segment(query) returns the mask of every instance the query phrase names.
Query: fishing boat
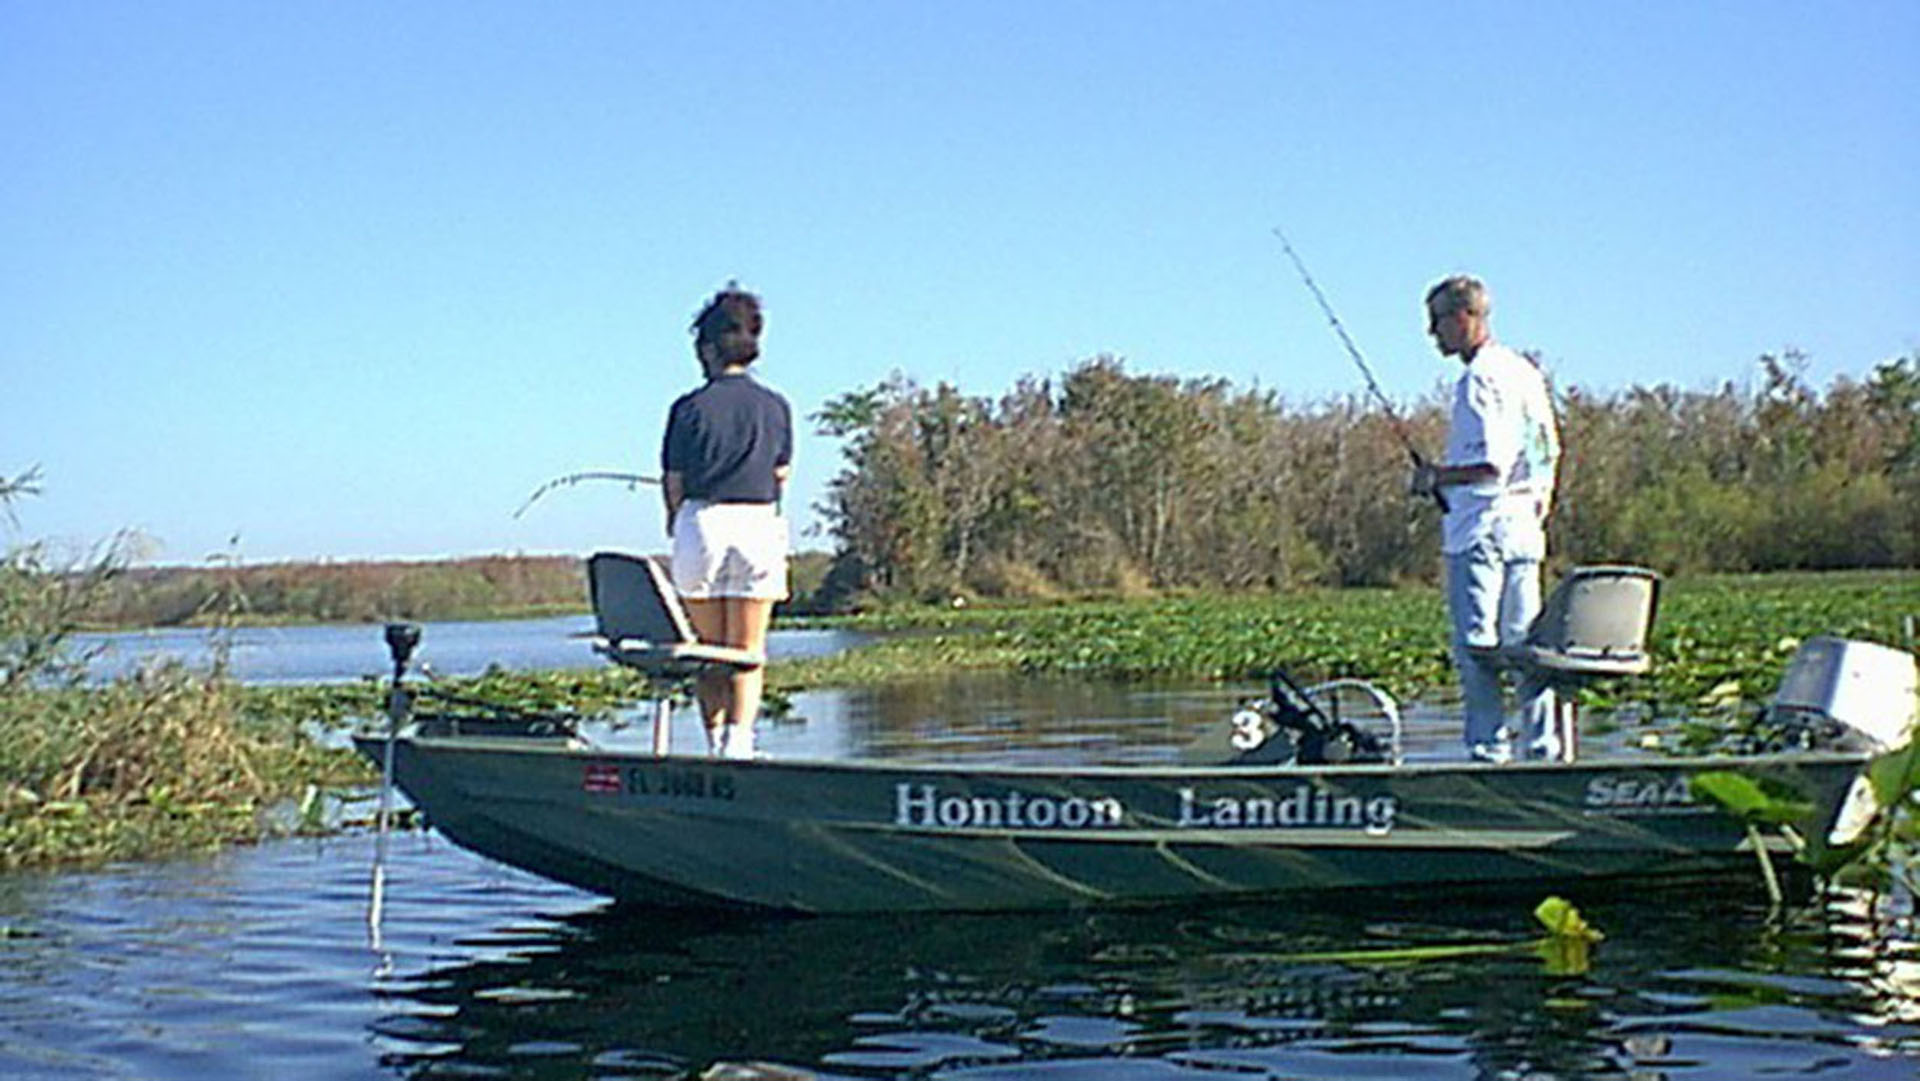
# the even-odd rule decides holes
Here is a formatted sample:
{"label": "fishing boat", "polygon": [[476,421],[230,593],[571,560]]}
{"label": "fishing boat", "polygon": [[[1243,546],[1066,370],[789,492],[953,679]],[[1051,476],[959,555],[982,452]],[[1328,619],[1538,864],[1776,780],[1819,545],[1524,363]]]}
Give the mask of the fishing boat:
{"label": "fishing boat", "polygon": [[[1863,770],[1873,756],[1903,745],[1914,723],[1914,656],[1874,643],[1811,639],[1794,660],[1771,709],[1791,735],[1765,754],[1626,758],[1544,761],[1410,761],[1400,750],[1398,714],[1389,695],[1365,684],[1386,721],[1364,726],[1329,708],[1358,681],[1306,689],[1277,679],[1269,696],[1225,718],[1219,758],[1161,766],[1008,766],[928,761],[735,760],[670,753],[671,687],[710,668],[759,663],[760,658],[699,643],[659,569],[648,560],[605,552],[589,562],[600,653],[659,682],[652,747],[600,745],[568,718],[500,710],[454,716],[416,708],[404,682],[411,629],[388,628],[395,668],[394,706],[385,726],[358,732],[355,742],[446,838],[494,860],[624,902],[659,906],[827,913],[1021,909],[1184,902],[1337,889],[1468,889],[1752,871],[1761,835],[1701,793],[1702,776],[1735,775],[1800,806],[1799,836],[1848,842],[1878,809]],[[1556,589],[1530,641],[1534,675],[1567,683],[1642,671],[1658,580],[1632,568],[1600,568]]]}

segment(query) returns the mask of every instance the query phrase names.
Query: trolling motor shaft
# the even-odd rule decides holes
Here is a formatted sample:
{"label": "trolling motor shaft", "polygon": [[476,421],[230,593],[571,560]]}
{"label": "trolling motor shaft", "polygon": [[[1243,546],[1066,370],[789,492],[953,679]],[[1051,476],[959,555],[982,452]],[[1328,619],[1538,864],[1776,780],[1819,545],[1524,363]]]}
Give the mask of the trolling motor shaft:
{"label": "trolling motor shaft", "polygon": [[421,627],[408,623],[388,623],[384,629],[384,636],[393,664],[393,678],[388,701],[388,724],[383,755],[382,782],[379,797],[376,824],[376,848],[368,916],[369,927],[377,948],[383,911],[387,848],[393,786],[395,746],[399,730],[410,710],[410,697],[404,686],[404,678],[409,661],[421,638]]}

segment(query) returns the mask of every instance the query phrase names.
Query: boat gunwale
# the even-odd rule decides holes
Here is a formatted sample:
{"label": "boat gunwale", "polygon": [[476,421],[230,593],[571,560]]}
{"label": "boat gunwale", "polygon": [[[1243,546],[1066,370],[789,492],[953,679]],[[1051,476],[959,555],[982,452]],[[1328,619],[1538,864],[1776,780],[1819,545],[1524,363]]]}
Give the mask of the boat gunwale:
{"label": "boat gunwale", "polygon": [[[1311,765],[1268,764],[1084,764],[1050,765],[933,760],[922,758],[882,759],[759,758],[732,759],[690,754],[657,755],[641,748],[603,748],[560,737],[451,736],[427,735],[403,730],[394,738],[422,749],[527,754],[602,761],[610,759],[692,767],[814,772],[966,774],[984,776],[1126,778],[1145,780],[1199,776],[1214,778],[1266,778],[1291,776],[1392,777],[1446,773],[1490,774],[1561,773],[1580,770],[1721,769],[1745,765],[1786,766],[1868,765],[1875,755],[1864,751],[1804,751],[1743,755],[1669,756],[1613,756],[1565,762],[1543,761],[1482,762],[1463,760]],[[389,738],[384,731],[362,730],[354,732],[351,739],[378,747]]]}

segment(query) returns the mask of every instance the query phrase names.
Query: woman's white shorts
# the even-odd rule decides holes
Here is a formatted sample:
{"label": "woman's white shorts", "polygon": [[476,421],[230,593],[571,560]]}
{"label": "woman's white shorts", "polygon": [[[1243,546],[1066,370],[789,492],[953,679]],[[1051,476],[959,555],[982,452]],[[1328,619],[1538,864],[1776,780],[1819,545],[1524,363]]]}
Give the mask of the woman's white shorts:
{"label": "woman's white shorts", "polygon": [[711,503],[690,499],[681,504],[674,521],[671,562],[672,582],[683,597],[697,599],[734,597],[779,600],[788,599],[788,526],[774,504],[738,503]]}

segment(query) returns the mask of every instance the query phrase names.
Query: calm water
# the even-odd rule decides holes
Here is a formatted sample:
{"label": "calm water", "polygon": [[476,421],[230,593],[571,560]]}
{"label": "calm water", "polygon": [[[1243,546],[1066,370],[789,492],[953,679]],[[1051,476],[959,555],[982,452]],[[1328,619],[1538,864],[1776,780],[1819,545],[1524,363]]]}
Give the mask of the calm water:
{"label": "calm water", "polygon": [[[1569,895],[1607,935],[1584,974],[1556,975],[1528,951],[1409,965],[1342,963],[1292,956],[1316,951],[1529,939],[1537,898],[1354,897],[1134,912],[862,919],[716,919],[634,911],[482,861],[427,833],[394,837],[386,916],[376,948],[365,924],[371,837],[287,840],[209,857],[72,874],[0,876],[0,1079],[444,1078],[696,1078],[758,1060],[835,1079],[1211,1081],[1304,1078],[1529,1079],[1911,1078],[1920,1075],[1920,951],[1908,897],[1886,902],[1875,920],[1857,896],[1811,901],[1774,920],[1752,893]],[[767,726],[762,744],[771,754],[990,755],[1020,759],[1166,760],[1252,688],[1125,689],[1001,679],[953,680],[868,693],[799,695],[793,719]],[[252,678],[351,678],[384,666],[377,628],[279,631],[300,658],[257,657]],[[460,631],[430,625],[424,650],[438,668],[544,656],[544,626],[470,625],[502,647],[494,659],[465,652]],[[1447,739],[1445,726],[1416,721],[1414,739]],[[810,638],[783,648],[838,648]]]}
{"label": "calm water", "polygon": [[[583,638],[594,628],[591,615],[578,615],[526,620],[427,623],[413,662],[441,676],[478,675],[495,664],[512,669],[539,670],[598,667],[604,663]],[[392,670],[379,624],[239,628],[225,644],[231,671],[242,681],[255,683],[330,682],[386,675]],[[72,644],[76,654],[92,655],[88,670],[99,679],[120,676],[161,656],[177,657],[198,668],[209,664],[216,644],[207,629],[169,629],[76,635]],[[775,658],[825,653],[845,648],[856,636],[834,631],[777,631],[770,637],[769,652]]]}
{"label": "calm water", "polygon": [[697,1078],[719,1064],[766,1060],[833,1078],[1218,1080],[1251,1078],[1602,1079],[1913,1078],[1920,1049],[1920,957],[1910,932],[1873,931],[1849,898],[1807,908],[1775,924],[1751,901],[1676,895],[1575,898],[1608,934],[1583,975],[1554,975],[1529,952],[1405,966],[1346,964],[1288,957],[1308,950],[1525,939],[1531,901],[1290,903],[1119,913],[857,919],[702,919],[629,911],[477,860],[426,834],[396,838],[381,949],[370,946],[363,911],[371,843],[365,836],[284,842],[199,860],[78,875],[15,877],[0,884],[0,917],[19,934],[0,944],[0,1076],[11,1078]]}

